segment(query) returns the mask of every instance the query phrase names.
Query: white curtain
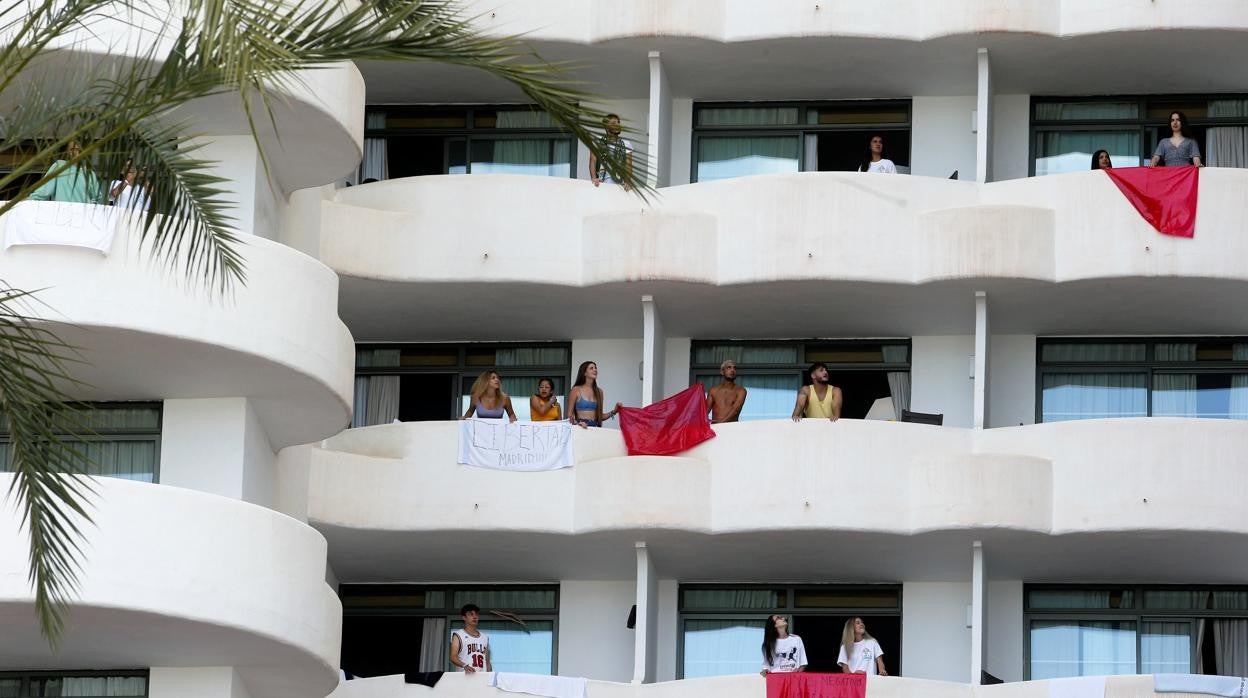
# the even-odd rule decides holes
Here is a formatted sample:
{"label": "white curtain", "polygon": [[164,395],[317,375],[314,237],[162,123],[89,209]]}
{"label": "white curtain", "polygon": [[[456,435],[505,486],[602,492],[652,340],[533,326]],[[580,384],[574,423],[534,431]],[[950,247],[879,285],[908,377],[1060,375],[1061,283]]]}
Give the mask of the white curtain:
{"label": "white curtain", "polygon": [[1248,127],[1236,126],[1238,127],[1212,127],[1207,129],[1206,134],[1205,154],[1207,159],[1205,163],[1210,166],[1243,168],[1248,166]]}
{"label": "white curtain", "polygon": [[1168,673],[1191,673],[1192,643],[1191,623],[1187,621],[1164,622],[1160,621],[1147,621],[1142,623],[1140,643],[1141,663],[1139,672],[1145,674]]}
{"label": "white curtain", "polygon": [[424,672],[443,671],[446,667],[446,652],[449,646],[449,636],[446,625],[446,619],[442,617],[430,617],[423,620],[418,671]]}
{"label": "white curtain", "polygon": [[366,393],[366,423],[362,426],[392,423],[398,416],[400,393],[400,376],[370,376],[368,389]]}
{"label": "white curtain", "polygon": [[[363,156],[358,175],[359,183],[367,179],[385,180],[389,178],[388,169],[388,151],[386,138],[365,138]],[[386,114],[382,112],[371,112],[366,115],[366,129],[381,129],[386,127]]]}
{"label": "white curtain", "polygon": [[1248,676],[1248,620],[1234,619],[1230,620],[1211,620],[1217,666],[1216,670],[1219,675],[1228,676]]}
{"label": "white curtain", "polygon": [[770,590],[736,589],[690,589],[683,592],[683,601],[686,608],[697,609],[772,609],[780,605],[777,592]]}
{"label": "white curtain", "polygon": [[1075,374],[1046,373],[1043,377],[1043,396],[1042,421],[1047,422],[1068,420],[1119,417],[1141,417],[1147,415],[1147,394],[1146,375],[1142,373],[1097,373]]}
{"label": "white curtain", "polygon": [[750,175],[795,172],[799,171],[799,151],[802,146],[798,135],[786,136],[703,136],[698,141],[697,180],[703,182]]}
{"label": "white curtain", "polygon": [[60,696],[78,696],[96,698],[132,696],[144,696],[146,692],[146,678],[142,677],[66,677],[61,679],[61,689]]}
{"label": "white curtain", "polygon": [[819,171],[818,160],[818,134],[806,134],[804,137],[804,171]]}
{"label": "white curtain", "polygon": [[1155,374],[1153,384],[1153,416],[1186,417],[1198,417],[1197,384],[1196,374]]}
{"label": "white curtain", "polygon": [[797,362],[797,350],[794,344],[760,345],[715,344],[698,346],[694,353],[694,363],[712,365],[717,368],[723,361],[731,359],[739,365],[758,365],[792,364]]}
{"label": "white curtain", "polygon": [[762,664],[761,649],[765,620],[740,620],[689,619],[684,622],[684,678],[757,673]]}
{"label": "white curtain", "polygon": [[[888,372],[887,377],[895,418],[899,420],[902,414],[902,410],[908,410],[910,406],[911,380],[909,372]],[[906,361],[907,347],[903,345],[883,345],[882,350],[883,360],[887,363],[902,363]]]}
{"label": "white curtain", "polygon": [[797,107],[728,107],[726,108],[702,108],[697,110],[698,118],[698,126],[754,126],[797,125],[799,112]]}

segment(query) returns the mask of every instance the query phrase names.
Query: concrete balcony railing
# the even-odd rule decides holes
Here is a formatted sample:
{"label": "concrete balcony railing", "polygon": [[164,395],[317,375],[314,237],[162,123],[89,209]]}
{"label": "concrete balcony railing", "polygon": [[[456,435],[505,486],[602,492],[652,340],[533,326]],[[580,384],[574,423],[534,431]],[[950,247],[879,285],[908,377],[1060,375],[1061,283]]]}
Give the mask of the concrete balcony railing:
{"label": "concrete balcony railing", "polygon": [[[1128,576],[1131,570],[1154,579],[1160,574],[1143,551],[1169,550],[1186,561],[1196,546],[1206,551],[1243,543],[1248,527],[1241,513],[1248,483],[1241,455],[1248,450],[1248,423],[1198,419],[1136,418],[1055,423],[984,430],[853,420],[771,421],[716,425],[717,437],[677,457],[627,457],[619,431],[574,430],[575,466],[557,471],[508,472],[457,465],[458,425],[450,422],[406,423],[349,430],[320,444],[287,449],[280,457],[307,474],[307,519],[330,538],[332,559],[355,578],[368,579],[375,563],[388,575],[402,574],[364,553],[376,547],[378,559],[390,559],[395,546],[411,546],[426,570],[437,569],[446,550],[435,546],[450,535],[479,551],[477,560],[514,559],[523,540],[525,573],[544,579],[563,566],[577,570],[577,555],[602,554],[604,542],[641,540],[671,546],[667,564],[679,578],[736,578],[774,555],[790,574],[810,574],[812,578],[909,579],[907,575],[962,574],[963,545],[978,539],[995,542],[994,560],[1040,578],[1070,573]],[[796,539],[826,541],[832,550],[871,549],[873,555],[839,556],[833,569],[822,566],[806,546],[796,559],[782,551]],[[1206,556],[1191,562],[1212,579],[1234,574]]]}
{"label": "concrete balcony railing", "polygon": [[[333,589],[326,582],[326,541],[314,529],[277,512],[231,499],[178,488],[102,478],[95,481],[91,525],[85,527],[80,589],[71,603],[63,643],[56,653],[49,649],[35,622],[34,598],[27,576],[27,536],[19,532],[19,515],[11,500],[0,505],[0,626],[0,670],[72,670],[149,667],[236,667],[254,696],[323,696],[336,685],[342,608]],[[0,473],[0,488],[8,492],[12,476]]]}
{"label": "concrete balcony railing", "polygon": [[[274,447],[303,443],[337,432],[350,419],[354,350],[350,333],[338,316],[338,278],[324,265],[284,245],[250,235],[239,235],[237,245],[246,266],[246,283],[236,283],[228,294],[217,293],[198,278],[186,278],[180,268],[167,268],[152,259],[151,249],[141,242],[138,226],[121,219],[108,253],[72,246],[20,245],[0,251],[0,279],[14,288],[38,292],[27,311],[45,321],[61,338],[78,348],[85,362],[74,366],[76,377],[87,385],[74,388],[74,397],[90,400],[250,397]],[[22,206],[77,206],[31,202]]]}
{"label": "concrete balcony railing", "polygon": [[1148,225],[1103,173],[1087,172],[982,184],[925,177],[813,173],[751,177],[664,188],[649,205],[623,192],[596,189],[584,181],[503,175],[441,176],[398,179],[337,191],[330,200],[304,200],[306,227],[319,231],[319,238],[300,243],[341,275],[376,281],[406,283],[521,283],[583,287],[625,282],[686,282],[720,286],[815,281],[867,282],[905,288],[961,280],[1027,285],[1109,280],[1194,278],[1248,282],[1248,237],[1241,232],[1248,215],[1248,170],[1207,168],[1202,171],[1195,238],[1162,237]]}
{"label": "concrete balcony railing", "polygon": [[[765,694],[765,680],[756,674],[672,681],[646,684],[626,684],[592,681],[588,685],[588,698],[672,698],[711,695],[721,698],[757,698]],[[984,686],[897,677],[867,677],[866,698],[1040,698],[1050,695],[1050,681],[1028,681]],[[343,682],[330,698],[412,698],[427,696],[438,698],[487,698],[498,695],[498,690],[490,687],[484,677],[473,677],[460,674],[446,674],[432,690],[422,686],[404,684],[400,675]],[[1176,696],[1172,693],[1154,694],[1152,675],[1106,677],[1106,695],[1145,697],[1150,696]]]}

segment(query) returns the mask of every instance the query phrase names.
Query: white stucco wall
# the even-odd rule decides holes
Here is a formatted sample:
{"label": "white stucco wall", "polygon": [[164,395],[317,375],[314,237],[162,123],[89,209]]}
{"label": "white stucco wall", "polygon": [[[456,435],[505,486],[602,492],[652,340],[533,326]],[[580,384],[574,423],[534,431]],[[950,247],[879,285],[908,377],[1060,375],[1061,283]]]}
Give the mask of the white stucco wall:
{"label": "white stucco wall", "polygon": [[687,337],[668,337],[665,346],[663,389],[664,395],[669,395],[689,387],[689,374],[691,358],[691,339]]}
{"label": "white stucco wall", "polygon": [[670,172],[670,185],[688,184],[691,180],[691,161],[693,98],[673,98],[672,103],[672,134],[670,151],[671,163]]}
{"label": "white stucco wall", "polygon": [[973,180],[975,171],[975,135],[972,129],[972,113],[975,109],[975,95],[962,96],[914,97],[912,101],[911,154],[911,175],[942,177],[947,177],[955,170],[959,170],[959,178],[963,180]]}
{"label": "white stucco wall", "polygon": [[1036,371],[1036,337],[1032,335],[992,335],[990,339],[989,358],[989,405],[988,423],[990,427],[1027,425],[1035,423]]}
{"label": "white stucco wall", "polygon": [[1023,597],[1023,582],[1019,580],[989,580],[987,598],[987,643],[985,667],[989,673],[1007,682],[1021,681],[1023,677],[1024,644]]}
{"label": "white stucco wall", "polygon": [[168,399],[164,403],[160,461],[160,483],[188,488],[272,507],[276,496],[275,454],[249,399],[243,398]]}
{"label": "white stucco wall", "polygon": [[149,676],[148,698],[252,698],[238,673],[233,667],[193,667],[189,668],[151,667]]}
{"label": "white stucco wall", "polygon": [[918,412],[943,413],[945,426],[968,427],[972,425],[972,400],[973,382],[970,376],[970,358],[973,353],[973,335],[955,335],[951,336],[917,336],[912,338],[911,381],[911,409]]}
{"label": "white stucco wall", "polygon": [[[572,341],[572,359],[569,386],[574,382],[579,365],[585,361],[594,361],[599,369],[599,381],[603,387],[605,404],[603,408],[604,413],[610,410],[618,402],[635,407],[641,404],[641,384],[639,369],[642,358],[642,341],[639,335],[636,339],[577,339]],[[618,428],[618,419],[613,419],[605,423],[605,427]]]}
{"label": "white stucco wall", "polygon": [[280,225],[272,201],[274,197],[263,175],[263,166],[254,138],[246,135],[225,135],[206,139],[197,154],[204,159],[219,161],[215,173],[226,180],[218,185],[226,191],[225,197],[234,204],[226,210],[235,220],[235,226],[241,231],[272,239],[278,236]]}
{"label": "white stucco wall", "polygon": [[[963,682],[969,681],[970,665],[970,629],[966,627],[967,607],[971,602],[970,582],[903,582],[902,639],[904,664],[901,669],[906,677]],[[883,648],[887,667],[888,656],[888,648]]]}
{"label": "white stucco wall", "polygon": [[614,581],[586,581],[564,580],[560,584],[558,675],[581,677],[609,681],[626,682],[632,679],[635,631],[625,627],[629,612],[636,600],[634,580]]}
{"label": "white stucco wall", "polygon": [[671,579],[660,579],[658,585],[658,595],[659,599],[658,612],[656,681],[661,682],[675,680],[676,672],[678,634],[680,630],[678,614],[678,597],[679,581]]}
{"label": "white stucco wall", "polygon": [[273,508],[275,503],[277,486],[276,455],[255,410],[250,401],[247,401],[244,420],[242,475],[242,500]]}
{"label": "white stucco wall", "polygon": [[992,153],[993,165],[992,172],[994,181],[1023,178],[1028,176],[1029,126],[1030,95],[1020,94],[995,95],[993,99],[993,148]]}

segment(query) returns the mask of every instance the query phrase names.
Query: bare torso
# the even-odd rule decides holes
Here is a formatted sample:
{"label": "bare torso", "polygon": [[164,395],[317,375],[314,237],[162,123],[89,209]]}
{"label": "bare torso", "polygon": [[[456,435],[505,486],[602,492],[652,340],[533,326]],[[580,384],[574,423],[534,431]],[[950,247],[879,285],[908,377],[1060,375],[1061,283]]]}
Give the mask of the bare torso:
{"label": "bare torso", "polygon": [[711,419],[712,423],[734,422],[738,420],[744,401],[746,390],[742,387],[733,383],[723,382],[709,389],[708,395],[711,412]]}

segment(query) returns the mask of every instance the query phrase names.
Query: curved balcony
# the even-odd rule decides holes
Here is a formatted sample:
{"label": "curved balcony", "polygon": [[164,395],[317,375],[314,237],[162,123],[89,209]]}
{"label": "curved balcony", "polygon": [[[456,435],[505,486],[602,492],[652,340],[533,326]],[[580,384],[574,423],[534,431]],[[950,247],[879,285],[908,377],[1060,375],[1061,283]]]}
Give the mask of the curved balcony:
{"label": "curved balcony", "polygon": [[[971,540],[981,539],[994,548],[994,561],[1029,578],[1049,578],[1073,571],[1081,575],[1157,576],[1149,564],[1163,548],[1219,578],[1230,573],[1191,554],[1194,541],[1206,550],[1241,544],[1248,529],[1239,513],[1248,483],[1238,455],[1248,448],[1248,424],[1222,421],[1154,418],[1054,423],[983,431],[876,421],[766,421],[715,426],[718,436],[678,457],[627,457],[617,430],[574,431],[575,467],[558,471],[514,473],[456,465],[458,426],[454,423],[406,423],[350,430],[302,452],[310,469],[308,520],[328,537],[335,569],[345,577],[419,574],[389,554],[369,560],[368,549],[407,549],[425,572],[448,565],[447,575],[468,572],[435,542],[449,534],[483,552],[474,561],[489,559],[516,578],[559,578],[558,573],[625,569],[632,540],[645,539],[679,579],[741,578],[743,569],[764,572],[770,563],[813,579],[830,572],[814,550],[872,549],[870,558],[839,556],[835,573],[849,579],[910,579],[925,575],[964,574],[963,562]],[[621,560],[607,559],[618,542]]]}
{"label": "curved balcony", "polygon": [[[866,683],[866,698],[1033,698],[1050,695],[1050,681],[1042,680],[986,685],[976,685],[910,678],[869,676]],[[643,684],[624,684],[592,680],[588,682],[587,698],[673,698],[690,695],[712,695],[722,698],[754,698],[765,693],[765,679],[755,674],[691,679]],[[429,690],[423,686],[404,684],[402,676],[387,676],[343,682],[329,698],[413,698],[429,695]],[[496,692],[487,681],[457,673],[448,673],[441,678],[434,690],[440,698],[483,698]],[[1164,698],[1176,694],[1154,693],[1152,675],[1106,676],[1107,693],[1112,690],[1112,695],[1157,696]]]}
{"label": "curved balcony", "polygon": [[[325,582],[325,540],[308,526],[270,510],[229,499],[178,488],[104,478],[95,481],[94,526],[87,527],[80,590],[72,604],[63,643],[57,654],[49,650],[34,621],[33,595],[27,581],[26,536],[18,532],[19,517],[11,501],[0,507],[0,621],[6,630],[0,638],[0,670],[135,668],[153,666],[236,666],[254,695],[326,695],[336,683],[342,609],[333,590]],[[0,475],[0,484],[7,492],[12,475]]]}
{"label": "curved balcony", "polygon": [[167,269],[154,261],[135,227],[121,220],[107,255],[87,248],[45,245],[14,246],[0,252],[0,278],[12,287],[38,292],[27,312],[46,320],[61,338],[79,348],[85,363],[75,366],[75,375],[87,385],[73,390],[75,397],[91,400],[145,400],[175,398],[251,397],[274,447],[307,442],[337,432],[350,418],[354,351],[351,335],[337,315],[337,276],[323,265],[283,245],[250,235],[239,235],[238,244],[247,268],[247,281],[223,296],[184,276],[180,267]]}
{"label": "curved balcony", "polygon": [[702,325],[729,309],[754,336],[783,336],[804,318],[836,317],[840,329],[830,334],[874,334],[966,332],[967,315],[947,312],[951,303],[965,303],[968,284],[1011,300],[1011,311],[995,329],[1040,333],[1104,332],[1110,316],[1116,332],[1156,332],[1157,311],[1166,309],[1167,333],[1234,333],[1248,328],[1248,315],[1232,299],[1246,290],[1248,243],[1240,222],[1248,219],[1248,170],[1203,169],[1195,238],[1164,237],[1152,229],[1102,172],[1088,172],[984,184],[920,177],[814,173],[752,177],[665,188],[649,205],[623,192],[594,189],[588,182],[499,175],[428,177],[393,180],[339,191],[331,201],[320,201],[319,257],[344,277],[343,311],[362,336],[390,339],[370,308],[389,297],[403,315],[429,318],[450,335],[472,338],[481,330],[476,300],[488,296],[505,324],[510,302],[528,323],[518,304],[558,306],[582,336],[613,336],[593,323],[636,311],[637,294],[654,294],[672,331],[724,333]]}

